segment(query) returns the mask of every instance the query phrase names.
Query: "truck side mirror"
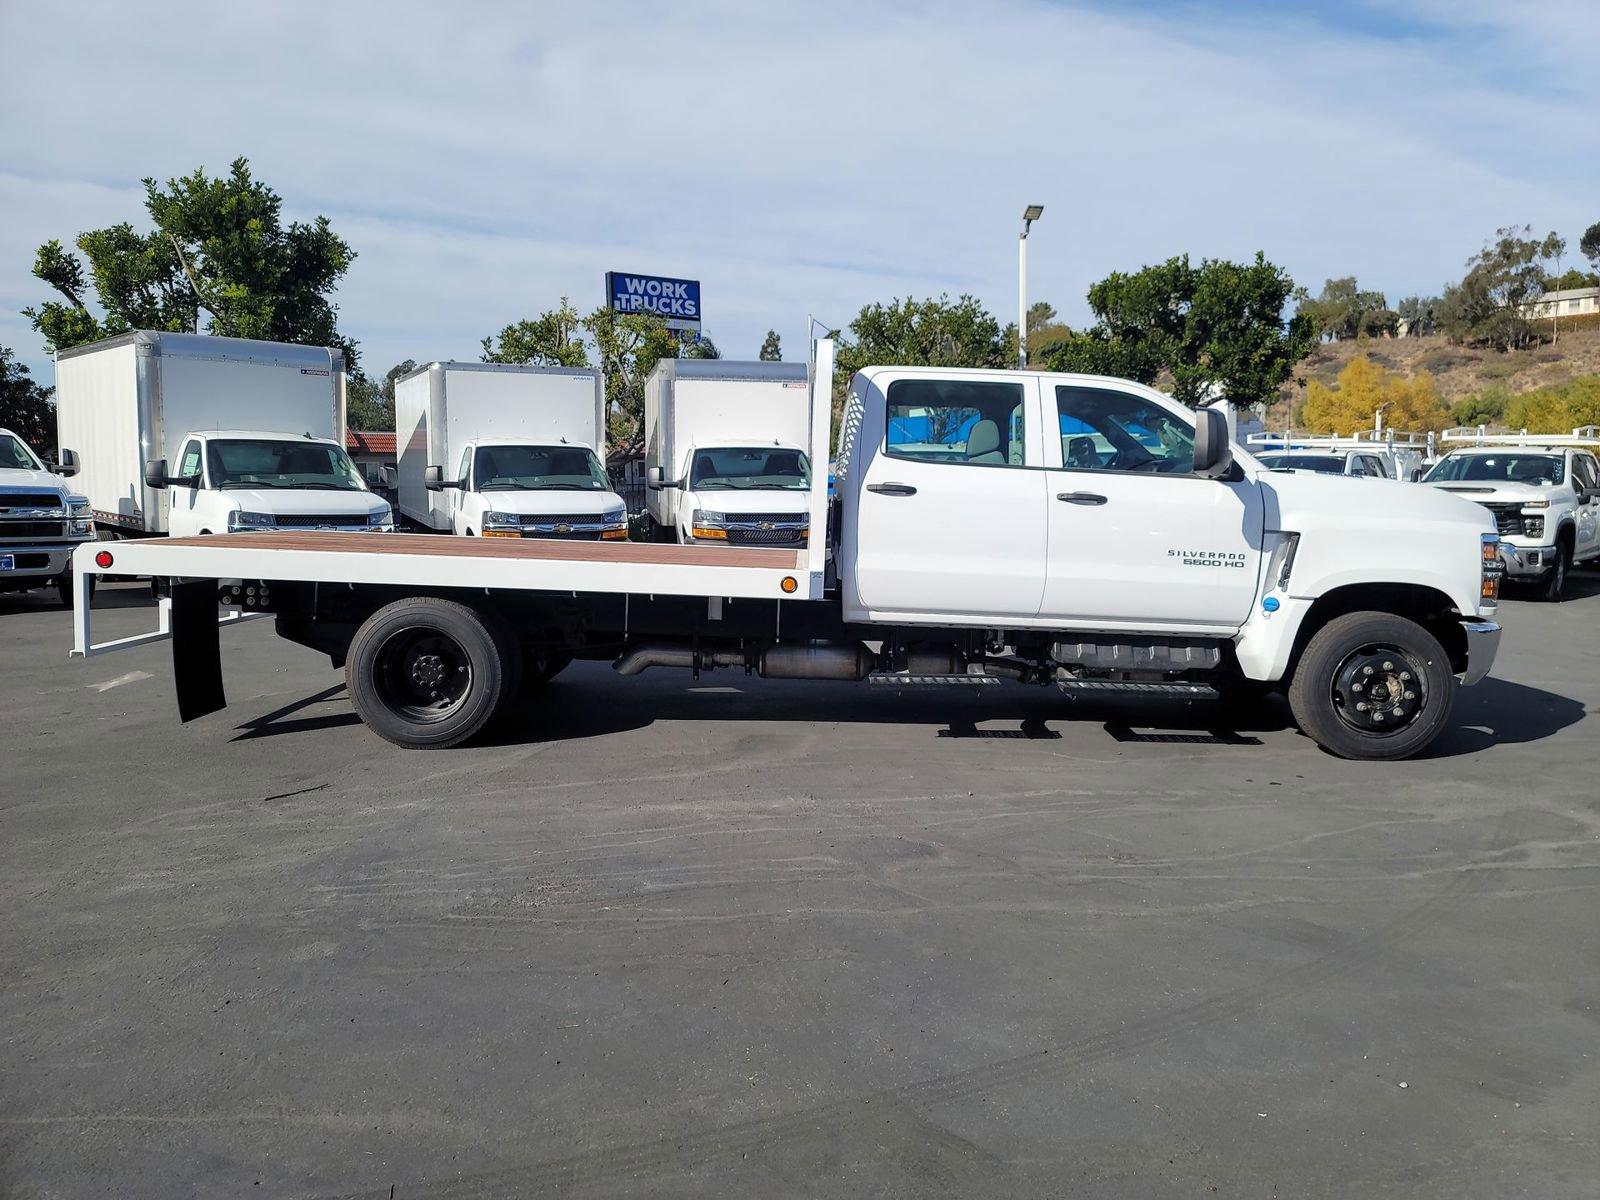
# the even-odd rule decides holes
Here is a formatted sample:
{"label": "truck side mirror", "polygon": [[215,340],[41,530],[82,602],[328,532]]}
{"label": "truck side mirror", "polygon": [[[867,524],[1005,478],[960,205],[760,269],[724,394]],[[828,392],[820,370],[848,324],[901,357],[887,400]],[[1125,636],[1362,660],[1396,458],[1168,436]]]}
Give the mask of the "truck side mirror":
{"label": "truck side mirror", "polygon": [[397,487],[398,475],[397,465],[392,464],[384,464],[381,469],[384,486],[388,488],[393,489]]}
{"label": "truck side mirror", "polygon": [[169,486],[168,467],[165,459],[148,460],[145,465],[144,478],[147,486],[154,489],[164,490]]}
{"label": "truck side mirror", "polygon": [[55,472],[64,477],[70,477],[76,475],[79,470],[79,459],[75,451],[68,449],[62,449],[59,453],[59,459],[54,468]]}
{"label": "truck side mirror", "polygon": [[461,481],[457,480],[444,478],[443,467],[435,465],[426,467],[424,473],[424,487],[430,491],[440,491],[452,488],[458,488],[462,486]]}
{"label": "truck side mirror", "polygon": [[1204,408],[1197,411],[1194,446],[1193,469],[1194,474],[1208,478],[1219,478],[1228,473],[1233,464],[1233,459],[1226,418],[1222,412],[1212,408]]}
{"label": "truck side mirror", "polygon": [[648,490],[657,491],[661,490],[662,486],[662,469],[659,467],[648,467],[646,474],[646,486]]}

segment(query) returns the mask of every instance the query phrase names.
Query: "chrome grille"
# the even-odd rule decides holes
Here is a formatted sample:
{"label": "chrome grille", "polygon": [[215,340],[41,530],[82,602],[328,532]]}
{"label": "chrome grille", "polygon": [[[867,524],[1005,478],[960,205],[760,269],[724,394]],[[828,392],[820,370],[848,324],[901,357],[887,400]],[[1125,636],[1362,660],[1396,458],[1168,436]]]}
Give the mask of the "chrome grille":
{"label": "chrome grille", "polygon": [[758,545],[803,545],[807,536],[805,530],[792,528],[763,530],[729,527],[727,531],[727,541],[731,544]]}
{"label": "chrome grille", "polygon": [[0,492],[0,516],[8,509],[36,509],[40,508],[56,510],[61,510],[65,507],[61,494],[50,492]]}
{"label": "chrome grille", "polygon": [[1525,532],[1524,518],[1521,511],[1521,504],[1512,502],[1479,502],[1494,516],[1498,533],[1502,536],[1523,536]]}
{"label": "chrome grille", "polygon": [[342,514],[278,514],[275,518],[276,525],[281,528],[314,528],[326,525],[337,526],[366,526],[370,523],[368,515],[363,513],[355,514],[344,513]]}
{"label": "chrome grille", "polygon": [[58,540],[66,537],[66,527],[64,521],[20,520],[13,520],[0,517],[0,539],[11,540],[21,539],[40,540]]}
{"label": "chrome grille", "polygon": [[523,514],[519,516],[520,523],[525,526],[532,525],[565,524],[570,525],[600,524],[607,522],[607,515],[603,513],[581,513],[577,514]]}

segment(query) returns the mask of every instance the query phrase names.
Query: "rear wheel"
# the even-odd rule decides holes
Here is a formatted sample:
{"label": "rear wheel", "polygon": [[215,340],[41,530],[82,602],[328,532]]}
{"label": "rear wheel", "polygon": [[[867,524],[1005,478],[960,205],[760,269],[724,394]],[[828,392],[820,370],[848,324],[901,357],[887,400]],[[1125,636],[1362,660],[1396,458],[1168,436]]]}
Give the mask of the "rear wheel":
{"label": "rear wheel", "polygon": [[460,744],[481,731],[498,713],[513,673],[507,667],[505,642],[493,629],[496,617],[487,621],[471,609],[454,602],[430,597],[418,597],[396,601],[375,612],[358,630],[350,647],[346,667],[348,688],[354,707],[365,723],[387,741],[408,748],[446,748]]}
{"label": "rear wheel", "polygon": [[1391,760],[1411,757],[1431,743],[1448,722],[1456,683],[1447,653],[1432,634],[1414,621],[1388,613],[1357,612],[1333,619],[1312,637],[1298,663],[1289,691],[1290,706],[1299,728],[1324,748],[1341,757],[1365,760]]}

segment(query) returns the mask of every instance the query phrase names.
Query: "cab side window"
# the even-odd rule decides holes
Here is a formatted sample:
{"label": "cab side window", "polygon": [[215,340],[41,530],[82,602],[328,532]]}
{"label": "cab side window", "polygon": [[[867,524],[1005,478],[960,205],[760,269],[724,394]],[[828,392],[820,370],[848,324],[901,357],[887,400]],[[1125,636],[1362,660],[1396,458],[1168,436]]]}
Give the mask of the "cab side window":
{"label": "cab side window", "polygon": [[472,453],[472,447],[468,446],[464,451],[456,477],[464,489],[468,487],[470,483],[469,479]]}
{"label": "cab side window", "polygon": [[1600,486],[1600,471],[1594,458],[1586,454],[1574,454],[1573,459],[1573,476],[1578,488],[1583,489],[1593,489]]}
{"label": "cab side window", "polygon": [[1021,384],[914,379],[891,382],[887,392],[887,427],[884,453],[890,457],[959,465],[1020,466],[1024,461],[1023,389]]}
{"label": "cab side window", "polygon": [[201,450],[200,443],[192,438],[185,446],[181,455],[177,474],[181,477],[186,479],[199,476],[201,472]]}
{"label": "cab side window", "polygon": [[1187,474],[1193,471],[1194,428],[1153,402],[1129,393],[1074,385],[1062,385],[1055,388],[1063,467],[1068,470]]}

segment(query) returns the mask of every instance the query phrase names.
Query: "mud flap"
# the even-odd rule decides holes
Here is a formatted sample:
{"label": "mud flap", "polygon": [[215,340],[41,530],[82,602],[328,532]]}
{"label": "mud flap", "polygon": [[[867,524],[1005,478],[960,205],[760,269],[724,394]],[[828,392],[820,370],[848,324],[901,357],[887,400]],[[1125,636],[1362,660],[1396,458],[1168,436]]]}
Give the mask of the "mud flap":
{"label": "mud flap", "polygon": [[218,613],[218,587],[215,579],[171,582],[171,636],[175,685],[180,719],[184,723],[226,708],[221,670]]}

